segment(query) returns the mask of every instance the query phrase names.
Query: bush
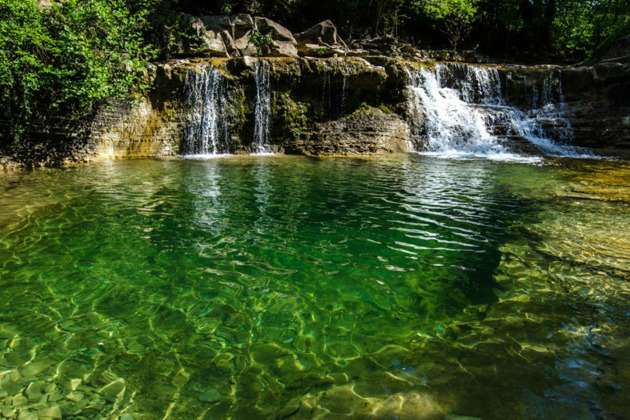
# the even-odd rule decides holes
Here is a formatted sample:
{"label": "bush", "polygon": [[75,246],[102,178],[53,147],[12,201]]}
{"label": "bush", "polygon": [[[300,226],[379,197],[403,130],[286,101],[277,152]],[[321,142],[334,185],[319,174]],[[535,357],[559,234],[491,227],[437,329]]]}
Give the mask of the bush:
{"label": "bush", "polygon": [[51,118],[79,119],[109,98],[123,98],[136,86],[142,87],[142,76],[148,60],[154,56],[154,49],[144,43],[141,33],[147,22],[145,11],[132,12],[122,0],[69,0],[46,7],[39,7],[34,0],[0,0],[0,15],[4,17],[0,25],[0,119],[9,122],[12,140],[19,140],[32,125],[44,124]]}

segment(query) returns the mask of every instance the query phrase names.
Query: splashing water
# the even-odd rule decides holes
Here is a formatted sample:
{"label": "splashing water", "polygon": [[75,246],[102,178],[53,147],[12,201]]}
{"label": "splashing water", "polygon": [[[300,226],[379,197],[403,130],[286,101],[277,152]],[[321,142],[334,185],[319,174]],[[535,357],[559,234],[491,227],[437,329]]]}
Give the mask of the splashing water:
{"label": "splashing water", "polygon": [[271,121],[271,89],[269,65],[267,62],[260,60],[256,62],[255,69],[256,98],[255,111],[254,144],[255,153],[260,154],[270,153],[269,141]]}
{"label": "splashing water", "polygon": [[[571,138],[570,124],[562,118],[564,104],[561,85],[554,83],[551,75],[544,81],[542,96],[535,90],[533,104],[537,107],[528,114],[505,104],[502,93],[500,76],[496,68],[458,64],[440,64],[433,69],[423,68],[411,77],[409,112],[413,117],[413,134],[418,138],[422,138],[425,153],[454,157],[479,156],[496,159],[525,159],[510,150],[511,143],[507,139],[524,139],[529,146],[525,149],[536,148],[545,154],[554,156],[591,157],[566,144]],[[563,144],[554,143],[543,126],[552,123],[561,127],[559,138]],[[560,105],[554,102],[554,96],[560,97]],[[553,95],[554,88],[559,91],[558,95]]]}
{"label": "splashing water", "polygon": [[190,112],[186,113],[189,123],[183,134],[182,145],[182,155],[204,156],[209,155],[213,156],[227,153],[229,133],[225,120],[220,115],[220,111],[225,106],[227,87],[227,80],[211,65],[205,65],[200,68],[189,70],[186,76],[187,95]]}

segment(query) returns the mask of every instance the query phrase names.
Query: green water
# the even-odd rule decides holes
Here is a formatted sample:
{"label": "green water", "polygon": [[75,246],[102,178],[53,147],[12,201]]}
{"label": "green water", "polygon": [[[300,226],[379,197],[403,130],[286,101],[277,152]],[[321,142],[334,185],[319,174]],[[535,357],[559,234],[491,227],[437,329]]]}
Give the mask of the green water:
{"label": "green water", "polygon": [[[197,160],[127,161],[3,176],[0,191],[0,407],[26,413],[58,405],[65,418],[184,419],[441,418],[453,414],[492,419],[523,418],[623,418],[630,415],[630,179],[630,165],[619,161],[551,161],[536,165],[441,159],[418,156],[371,159],[310,159],[271,156]],[[42,389],[32,399],[26,391],[30,384]]]}

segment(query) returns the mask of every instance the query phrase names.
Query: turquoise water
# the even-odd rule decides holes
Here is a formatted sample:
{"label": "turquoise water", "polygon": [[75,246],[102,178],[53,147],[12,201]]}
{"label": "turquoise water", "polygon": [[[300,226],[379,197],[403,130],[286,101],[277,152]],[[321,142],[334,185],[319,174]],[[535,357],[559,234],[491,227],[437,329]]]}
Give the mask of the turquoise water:
{"label": "turquoise water", "polygon": [[[156,160],[124,161],[6,176],[0,188],[0,333],[0,406],[24,413],[57,406],[66,418],[207,419],[236,418],[440,418],[452,414],[492,419],[517,418],[622,418],[630,415],[629,321],[630,273],[630,166],[620,161],[551,161],[536,165],[469,160],[446,160],[412,155],[377,159],[312,159],[292,157],[240,157],[206,160]],[[39,393],[27,392],[29,385],[38,387]]]}

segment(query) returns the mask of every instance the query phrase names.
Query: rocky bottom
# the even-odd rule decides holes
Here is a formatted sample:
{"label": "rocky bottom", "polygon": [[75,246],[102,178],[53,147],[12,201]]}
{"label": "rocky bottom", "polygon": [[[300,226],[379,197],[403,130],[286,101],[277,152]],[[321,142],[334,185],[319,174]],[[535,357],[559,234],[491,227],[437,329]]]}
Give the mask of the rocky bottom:
{"label": "rocky bottom", "polygon": [[411,156],[376,160],[322,160],[268,157],[223,159],[208,161],[137,161],[26,175],[3,193],[0,203],[13,214],[1,218],[0,257],[0,417],[14,419],[293,418],[297,419],[360,418],[440,419],[559,418],[621,418],[630,415],[630,404],[625,397],[630,386],[628,299],[630,295],[630,236],[628,166],[621,162],[557,162],[538,166],[477,161],[450,161]]}

